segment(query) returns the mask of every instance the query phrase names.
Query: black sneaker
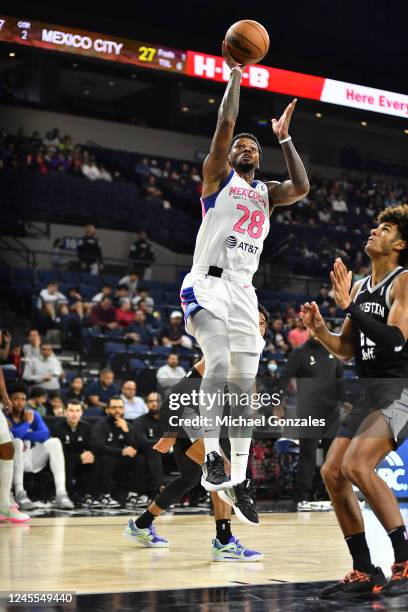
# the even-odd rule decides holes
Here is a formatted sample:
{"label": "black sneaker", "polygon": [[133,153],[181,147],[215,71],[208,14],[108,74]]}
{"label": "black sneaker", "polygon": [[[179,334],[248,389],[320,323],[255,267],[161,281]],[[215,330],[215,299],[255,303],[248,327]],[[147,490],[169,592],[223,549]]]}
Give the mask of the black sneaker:
{"label": "black sneaker", "polygon": [[259,526],[259,520],[255,504],[250,495],[250,480],[246,479],[244,482],[224,490],[218,492],[218,496],[226,503],[233,507],[236,517],[242,522],[254,526]]}
{"label": "black sneaker", "polygon": [[224,461],[220,455],[214,451],[207,455],[207,460],[202,467],[203,474],[201,480],[201,485],[208,491],[214,491],[226,488],[230,486],[230,480],[224,470]]}
{"label": "black sneaker", "polygon": [[368,596],[376,597],[382,594],[383,587],[388,583],[381,569],[377,567],[371,574],[357,570],[353,570],[341,581],[324,588],[320,593],[320,597],[324,599],[339,600],[349,600],[367,597]]}
{"label": "black sneaker", "polygon": [[399,596],[408,594],[408,561],[404,561],[406,562],[394,563],[392,567],[392,576],[389,582],[384,587],[382,591],[382,595],[389,597]]}

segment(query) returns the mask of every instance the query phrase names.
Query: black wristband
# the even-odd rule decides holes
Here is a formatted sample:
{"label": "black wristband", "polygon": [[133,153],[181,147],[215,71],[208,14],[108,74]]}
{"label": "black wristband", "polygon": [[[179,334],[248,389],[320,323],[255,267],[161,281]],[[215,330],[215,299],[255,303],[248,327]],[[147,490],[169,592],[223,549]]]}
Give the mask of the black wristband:
{"label": "black wristband", "polygon": [[399,327],[389,325],[376,319],[371,315],[362,311],[356,303],[352,302],[344,311],[350,315],[353,321],[357,326],[359,330],[365,334],[368,338],[381,348],[388,351],[398,352],[402,350],[406,341]]}

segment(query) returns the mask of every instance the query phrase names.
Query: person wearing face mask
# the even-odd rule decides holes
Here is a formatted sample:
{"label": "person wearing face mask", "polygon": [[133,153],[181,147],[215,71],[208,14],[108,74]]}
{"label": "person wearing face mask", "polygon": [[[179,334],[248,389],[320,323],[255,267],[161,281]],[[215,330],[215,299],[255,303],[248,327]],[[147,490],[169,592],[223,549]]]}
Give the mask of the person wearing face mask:
{"label": "person wearing face mask", "polygon": [[[315,338],[314,333],[309,331],[309,339],[302,345],[291,352],[281,374],[279,388],[281,396],[285,394],[291,379],[296,378],[297,389],[296,406],[296,417],[307,418],[325,419],[326,424],[319,432],[317,428],[302,429],[304,436],[299,438],[300,448],[299,459],[295,487],[295,499],[298,511],[310,511],[322,508],[311,503],[317,460],[316,454],[321,437],[318,433],[326,433],[339,418],[338,405],[343,396],[343,386],[338,382],[343,376],[343,368],[341,362],[324,348]],[[332,441],[330,437],[324,437],[321,442],[326,453]]]}

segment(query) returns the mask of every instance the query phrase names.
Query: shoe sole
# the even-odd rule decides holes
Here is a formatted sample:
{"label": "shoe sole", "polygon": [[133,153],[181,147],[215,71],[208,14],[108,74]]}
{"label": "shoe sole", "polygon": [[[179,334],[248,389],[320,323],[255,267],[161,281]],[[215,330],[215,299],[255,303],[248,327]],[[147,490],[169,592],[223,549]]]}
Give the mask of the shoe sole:
{"label": "shoe sole", "polygon": [[218,485],[210,483],[202,476],[201,480],[201,484],[203,488],[207,491],[211,492],[216,491],[220,491],[231,487],[231,482],[230,480],[226,481],[225,482]]}
{"label": "shoe sole", "polygon": [[263,560],[264,556],[263,553],[258,553],[257,555],[253,555],[253,557],[248,558],[226,557],[220,557],[216,555],[212,555],[212,561],[217,562],[242,562],[246,563],[253,562],[257,562]]}
{"label": "shoe sole", "polygon": [[385,591],[384,589],[379,593],[385,597],[390,598],[392,598],[402,596],[406,596],[408,593],[408,584],[404,586],[404,590],[392,591],[386,589]]}
{"label": "shoe sole", "polygon": [[8,522],[16,524],[20,524],[28,522],[30,519],[31,521],[31,517],[29,517],[25,519],[20,519],[5,517],[0,517],[0,522]]}
{"label": "shoe sole", "polygon": [[357,601],[365,599],[376,599],[380,598],[384,594],[382,590],[384,588],[385,584],[383,585],[378,585],[378,587],[381,587],[381,590],[377,592],[373,592],[373,590],[363,593],[350,594],[342,596],[325,596],[320,594],[319,598],[329,601]]}
{"label": "shoe sole", "polygon": [[235,514],[238,520],[244,524],[246,524],[255,527],[259,527],[259,522],[255,523],[251,521],[247,518],[245,516],[240,510],[237,506],[235,506],[226,494],[221,490],[222,491],[218,491],[218,495],[222,501],[223,501],[234,509]]}
{"label": "shoe sole", "polygon": [[138,536],[133,536],[129,534],[125,531],[123,534],[123,538],[127,541],[134,543],[132,544],[137,544],[142,547],[153,548],[169,548],[170,544],[168,543],[155,543],[157,544],[140,541],[135,538]]}

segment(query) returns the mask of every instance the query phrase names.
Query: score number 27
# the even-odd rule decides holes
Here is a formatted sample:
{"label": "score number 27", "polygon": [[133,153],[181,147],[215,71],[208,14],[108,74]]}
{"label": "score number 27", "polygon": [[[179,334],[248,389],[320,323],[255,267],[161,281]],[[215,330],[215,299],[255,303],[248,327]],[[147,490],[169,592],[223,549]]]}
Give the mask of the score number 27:
{"label": "score number 27", "polygon": [[142,61],[148,62],[152,62],[156,53],[157,53],[157,49],[155,48],[148,47],[144,46],[140,46],[142,47],[139,47],[139,60]]}

